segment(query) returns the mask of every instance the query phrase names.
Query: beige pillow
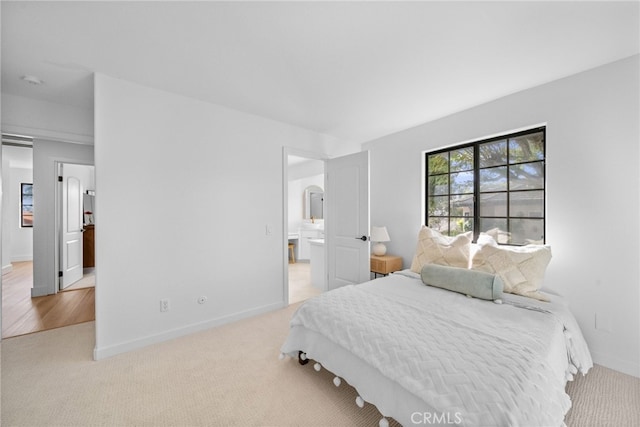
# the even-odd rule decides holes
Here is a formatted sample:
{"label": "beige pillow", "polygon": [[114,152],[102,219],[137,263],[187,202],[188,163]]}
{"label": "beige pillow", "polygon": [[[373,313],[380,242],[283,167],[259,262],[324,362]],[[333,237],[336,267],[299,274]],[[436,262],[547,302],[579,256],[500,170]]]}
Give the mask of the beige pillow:
{"label": "beige pillow", "polygon": [[445,236],[433,229],[423,226],[419,233],[417,246],[411,267],[412,272],[420,273],[424,265],[429,264],[435,264],[454,267],[469,268],[469,261],[472,236],[472,232],[464,233],[454,237]]}
{"label": "beige pillow", "polygon": [[472,260],[472,269],[499,275],[504,283],[504,292],[521,295],[543,301],[550,301],[547,297],[537,291],[542,287],[545,272],[552,255],[550,247],[541,245],[530,245],[519,247],[504,247],[488,244],[480,246]]}

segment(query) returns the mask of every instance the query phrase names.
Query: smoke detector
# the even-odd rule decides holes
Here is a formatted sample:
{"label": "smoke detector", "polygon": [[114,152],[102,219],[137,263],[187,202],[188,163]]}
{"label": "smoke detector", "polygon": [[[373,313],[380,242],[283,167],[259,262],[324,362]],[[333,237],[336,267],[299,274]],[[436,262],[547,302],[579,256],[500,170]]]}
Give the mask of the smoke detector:
{"label": "smoke detector", "polygon": [[32,85],[40,85],[44,83],[41,79],[35,76],[31,75],[25,75],[21,77],[22,80]]}

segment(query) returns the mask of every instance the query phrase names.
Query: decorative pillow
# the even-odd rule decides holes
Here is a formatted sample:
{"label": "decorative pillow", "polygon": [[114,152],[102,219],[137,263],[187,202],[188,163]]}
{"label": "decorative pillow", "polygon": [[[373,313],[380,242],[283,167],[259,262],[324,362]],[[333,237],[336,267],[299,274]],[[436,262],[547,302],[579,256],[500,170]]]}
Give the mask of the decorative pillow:
{"label": "decorative pillow", "polygon": [[550,300],[539,292],[543,283],[544,274],[552,256],[550,247],[541,245],[529,245],[521,247],[503,247],[486,244],[480,246],[472,261],[472,269],[496,274],[500,276],[504,284],[504,292],[516,294],[544,301]]}
{"label": "decorative pillow", "polygon": [[511,237],[511,233],[503,231],[496,227],[486,231],[480,233],[480,236],[485,235],[493,239],[496,243],[507,244]]}
{"label": "decorative pillow", "polygon": [[411,267],[412,271],[419,274],[422,268],[425,264],[435,264],[455,267],[468,268],[469,264],[470,252],[472,236],[472,232],[464,233],[454,237],[445,236],[437,231],[425,226],[423,226],[419,233],[417,246]]}
{"label": "decorative pillow", "polygon": [[450,267],[433,264],[426,264],[421,271],[421,280],[427,285],[441,288],[478,298],[493,301],[501,297],[503,290],[503,283],[500,276],[476,270],[471,270],[464,268]]}

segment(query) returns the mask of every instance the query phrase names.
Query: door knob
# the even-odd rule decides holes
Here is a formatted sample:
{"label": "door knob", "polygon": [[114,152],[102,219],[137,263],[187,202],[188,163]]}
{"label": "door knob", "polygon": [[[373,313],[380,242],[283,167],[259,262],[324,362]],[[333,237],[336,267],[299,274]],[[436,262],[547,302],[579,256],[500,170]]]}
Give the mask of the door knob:
{"label": "door knob", "polygon": [[364,241],[367,241],[368,239],[368,237],[364,235],[360,237],[356,237],[356,239]]}

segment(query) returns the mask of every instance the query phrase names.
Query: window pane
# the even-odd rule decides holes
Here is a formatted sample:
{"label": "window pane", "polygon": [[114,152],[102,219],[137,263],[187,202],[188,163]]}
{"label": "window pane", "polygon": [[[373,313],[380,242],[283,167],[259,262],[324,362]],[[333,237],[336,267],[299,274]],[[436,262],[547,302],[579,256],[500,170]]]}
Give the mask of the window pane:
{"label": "window pane", "polygon": [[480,192],[495,191],[505,191],[507,188],[507,166],[503,167],[499,167],[486,169],[480,169]]}
{"label": "window pane", "polygon": [[507,193],[490,193],[488,194],[480,194],[480,204],[479,208],[481,217],[507,217]]}
{"label": "window pane", "polygon": [[524,135],[519,137],[513,138],[509,140],[509,163],[515,163],[526,162],[540,160],[544,160],[544,154],[543,133],[539,132],[534,134]]}
{"label": "window pane", "polygon": [[522,192],[510,192],[510,217],[531,217],[542,218],[544,211],[544,195],[542,191],[526,191]]}
{"label": "window pane", "polygon": [[449,196],[436,196],[434,197],[429,197],[429,216],[449,216]]}
{"label": "window pane", "polygon": [[459,195],[451,197],[450,210],[450,215],[455,216],[464,216],[462,217],[471,216],[471,218],[474,214],[473,207],[474,209],[474,200],[473,195],[469,194],[467,195]]}
{"label": "window pane", "polygon": [[501,140],[479,145],[480,168],[484,168],[489,167],[503,165],[507,164],[507,140]]}
{"label": "window pane", "polygon": [[474,184],[474,175],[471,171],[469,172],[464,172],[454,173],[450,174],[451,180],[451,187],[450,194],[455,194],[472,193]]}
{"label": "window pane", "polygon": [[542,219],[510,219],[511,233],[511,238],[510,243],[516,245],[522,245],[534,243],[541,244],[544,240],[544,228]]}
{"label": "window pane", "polygon": [[510,190],[537,189],[543,189],[544,185],[543,162],[536,162],[534,163],[529,163],[518,165],[510,166],[510,180],[509,185]]}
{"label": "window pane", "polygon": [[449,175],[448,174],[444,175],[437,175],[429,177],[429,191],[428,189],[430,195],[441,195],[448,194],[449,184]]}
{"label": "window pane", "polygon": [[444,173],[450,172],[449,171],[448,151],[447,153],[442,153],[433,155],[429,155],[429,162],[428,167],[430,175]]}
{"label": "window pane", "polygon": [[449,219],[448,217],[442,218],[434,217],[430,217],[428,226],[444,235],[448,235],[448,231]]}
{"label": "window pane", "polygon": [[526,131],[449,148],[449,151],[426,153],[427,173],[425,181],[427,188],[427,216],[425,223],[446,235],[455,235],[473,230],[488,233],[500,244],[524,245],[533,242],[544,241],[545,213],[545,131],[543,127]]}
{"label": "window pane", "polygon": [[25,227],[29,227],[33,226],[33,208],[31,205],[27,206],[28,205],[23,205],[22,208],[22,226]]}
{"label": "window pane", "polygon": [[33,184],[29,183],[21,183],[21,198],[20,202],[21,206],[21,220],[20,227],[33,227]]}
{"label": "window pane", "polygon": [[469,217],[462,218],[451,218],[450,223],[450,231],[449,235],[454,236],[466,232],[473,230],[473,219]]}
{"label": "window pane", "polygon": [[471,170],[473,169],[473,147],[468,147],[466,148],[459,149],[451,152],[450,157],[450,170],[451,172]]}
{"label": "window pane", "polygon": [[509,234],[507,230],[508,227],[506,218],[480,218],[480,231],[488,234],[496,240],[500,244],[505,244],[509,243]]}

